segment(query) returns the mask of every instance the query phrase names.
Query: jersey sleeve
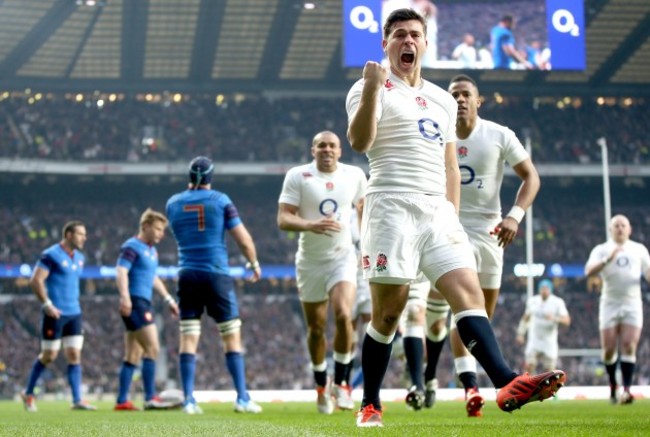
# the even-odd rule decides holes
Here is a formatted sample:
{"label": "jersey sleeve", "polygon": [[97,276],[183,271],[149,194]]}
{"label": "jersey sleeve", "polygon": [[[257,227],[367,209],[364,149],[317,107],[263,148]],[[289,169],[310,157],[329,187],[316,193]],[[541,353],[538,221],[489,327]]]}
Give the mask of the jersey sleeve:
{"label": "jersey sleeve", "polygon": [[[356,112],[360,103],[362,93],[363,89],[364,80],[362,79],[354,84],[351,88],[346,98],[346,109],[348,117],[348,122],[350,122],[353,116]],[[378,95],[376,105],[376,112],[375,114],[377,122],[381,119],[383,108],[382,100],[384,87],[383,86]]]}
{"label": "jersey sleeve", "polygon": [[129,246],[123,246],[120,251],[120,254],[117,261],[117,266],[126,268],[127,270],[131,269],[132,265],[136,260],[138,256],[137,252],[133,248]]}
{"label": "jersey sleeve", "polygon": [[37,261],[36,266],[49,272],[50,271],[55,268],[56,264],[56,262],[50,253],[45,252],[41,256],[41,258]]}
{"label": "jersey sleeve", "polygon": [[283,184],[282,190],[279,199],[278,203],[284,203],[292,205],[296,207],[300,205],[301,199],[300,178],[301,176],[295,167],[286,174]]}
{"label": "jersey sleeve", "polygon": [[230,198],[224,193],[218,200],[223,204],[224,216],[224,223],[225,229],[229,230],[243,223],[242,222],[236,207]]}
{"label": "jersey sleeve", "polygon": [[530,157],[525,148],[511,129],[505,128],[503,133],[504,137],[504,159],[512,168]]}
{"label": "jersey sleeve", "polygon": [[558,314],[557,315],[562,317],[567,316],[569,315],[567,307],[565,302],[563,299],[559,299],[558,312]]}
{"label": "jersey sleeve", "polygon": [[650,254],[647,248],[642,244],[640,244],[641,262],[641,268],[642,274],[646,275],[650,275]]}
{"label": "jersey sleeve", "polygon": [[585,267],[601,262],[603,262],[606,258],[607,257],[603,257],[602,252],[603,245],[597,245],[591,252]]}

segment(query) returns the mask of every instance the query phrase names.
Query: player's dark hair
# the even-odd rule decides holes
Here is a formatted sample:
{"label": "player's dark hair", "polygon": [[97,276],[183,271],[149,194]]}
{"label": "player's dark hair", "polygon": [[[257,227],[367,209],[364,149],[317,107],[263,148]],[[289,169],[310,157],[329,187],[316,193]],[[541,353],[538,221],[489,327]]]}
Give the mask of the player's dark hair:
{"label": "player's dark hair", "polygon": [[78,227],[83,227],[85,226],[83,222],[76,220],[72,221],[70,221],[64,224],[63,228],[62,229],[62,237],[65,238],[68,233],[74,233],[75,229]]}
{"label": "player's dark hair", "polygon": [[450,81],[450,85],[454,83],[463,82],[468,82],[472,84],[476,89],[477,90],[477,94],[479,94],[477,84],[475,80],[469,76],[465,74],[461,74],[454,76]]}
{"label": "player's dark hair", "polygon": [[508,14],[504,14],[506,15],[503,15],[500,21],[505,23],[512,24],[514,19],[512,15]]}
{"label": "player's dark hair", "polygon": [[387,39],[391,32],[394,25],[399,22],[414,20],[421,21],[425,36],[427,33],[427,26],[425,18],[413,9],[402,8],[393,11],[388,17],[385,22],[383,27],[384,39]]}

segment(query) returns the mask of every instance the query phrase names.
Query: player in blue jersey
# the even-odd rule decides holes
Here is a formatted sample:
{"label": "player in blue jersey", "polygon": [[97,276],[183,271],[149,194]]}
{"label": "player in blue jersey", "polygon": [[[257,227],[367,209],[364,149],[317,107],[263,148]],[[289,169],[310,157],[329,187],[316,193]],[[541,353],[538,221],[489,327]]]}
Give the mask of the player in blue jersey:
{"label": "player in blue jersey", "polygon": [[521,64],[527,69],[532,69],[533,65],[527,61],[525,56],[518,52],[515,46],[515,39],[512,30],[514,26],[514,19],[512,15],[504,15],[496,26],[491,29],[491,39],[492,53],[494,65],[494,69],[511,69],[511,60]]}
{"label": "player in blue jersey", "polygon": [[116,282],[120,297],[120,312],[126,328],[125,343],[125,358],[120,369],[119,388],[115,411],[136,411],[140,410],[128,398],[132,377],[138,363],[142,360],[142,377],[144,388],[144,410],[163,409],[179,406],[164,401],[155,395],[155,377],[156,361],[159,351],[158,332],[153,318],[152,295],[154,290],[165,300],[174,316],[178,316],[179,310],[174,298],[170,295],[163,281],[157,276],[158,254],[155,245],[159,243],[163,237],[168,221],[164,214],[148,208],[140,217],[140,229],[137,236],[130,238],[122,245],[116,268]]}
{"label": "player in blue jersey", "polygon": [[80,251],[83,247],[87,237],[85,225],[79,221],[72,221],[65,224],[62,230],[63,239],[58,243],[44,250],[32,274],[30,285],[38,299],[42,303],[41,352],[32,367],[25,391],[21,394],[26,412],[36,412],[37,408],[34,395],[34,389],[39,378],[46,366],[55,360],[62,345],[68,365],[67,370],[68,381],[70,385],[73,399],[72,410],[93,410],[97,408],[81,400],[81,390],[82,372],[80,363],[83,344],[82,314],[79,298],[80,289],[79,282],[84,263],[84,256]]}
{"label": "player in blue jersey", "polygon": [[239,217],[237,209],[227,194],[211,189],[211,180],[214,168],[212,161],[205,157],[197,157],[190,162],[189,173],[190,182],[188,189],[171,197],[167,202],[166,211],[172,232],[178,242],[179,264],[178,294],[180,313],[180,370],[185,400],[183,408],[187,414],[199,414],[203,413],[193,397],[195,365],[195,356],[201,331],[200,317],[204,311],[215,320],[221,335],[226,353],[226,365],[232,377],[237,393],[234,408],[236,412],[259,413],[263,409],[250,398],[246,386],[244,357],[242,353],[240,330],[241,324],[233,279],[229,274],[228,255],[225,239],[226,230],[233,237],[244,257],[248,260],[247,267],[253,271],[251,281],[258,281],[261,276],[261,270],[257,257],[254,241]]}

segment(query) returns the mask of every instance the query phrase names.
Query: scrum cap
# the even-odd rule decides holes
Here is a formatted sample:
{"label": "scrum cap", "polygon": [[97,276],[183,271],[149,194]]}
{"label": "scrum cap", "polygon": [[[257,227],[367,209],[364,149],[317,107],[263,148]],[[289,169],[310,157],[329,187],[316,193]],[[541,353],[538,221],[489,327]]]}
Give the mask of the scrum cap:
{"label": "scrum cap", "polygon": [[538,284],[537,290],[540,291],[542,287],[548,287],[551,293],[553,293],[554,289],[553,282],[549,279],[542,279]]}
{"label": "scrum cap", "polygon": [[189,170],[189,174],[190,182],[194,185],[203,185],[210,184],[214,168],[213,162],[209,158],[202,156],[198,156],[190,162]]}

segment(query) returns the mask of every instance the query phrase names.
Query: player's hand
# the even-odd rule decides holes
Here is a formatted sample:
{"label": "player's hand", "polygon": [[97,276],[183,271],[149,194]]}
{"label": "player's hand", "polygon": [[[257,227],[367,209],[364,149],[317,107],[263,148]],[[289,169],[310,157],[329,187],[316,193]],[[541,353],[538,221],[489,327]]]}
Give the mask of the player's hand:
{"label": "player's hand", "polygon": [[252,270],[253,274],[246,279],[249,282],[254,283],[260,280],[262,276],[261,266],[258,266],[253,269]]}
{"label": "player's hand", "polygon": [[330,216],[328,216],[316,221],[312,222],[309,230],[314,233],[329,236],[336,232],[340,232],[342,228],[341,223],[336,220]]}
{"label": "player's hand", "polygon": [[50,317],[55,319],[59,319],[61,316],[61,311],[56,307],[52,304],[52,305],[45,306],[43,310],[46,315]]}
{"label": "player's hand", "polygon": [[373,86],[376,90],[383,86],[387,79],[388,79],[389,71],[379,63],[372,61],[368,61],[365,65],[363,71],[363,78],[367,86]]}
{"label": "player's hand", "polygon": [[516,343],[520,345],[523,345],[525,342],[524,336],[518,335],[516,337]]}
{"label": "player's hand", "polygon": [[168,304],[169,305],[169,309],[173,317],[176,318],[179,316],[180,312],[178,305],[176,302],[177,301],[173,301]]}
{"label": "player's hand", "polygon": [[621,246],[617,245],[609,256],[606,261],[607,263],[608,264],[614,260],[616,258],[617,254],[623,250],[623,246]]}
{"label": "player's hand", "polygon": [[496,235],[498,242],[499,246],[504,247],[504,248],[514,241],[517,234],[519,223],[513,218],[509,217],[505,217],[495,228],[494,230],[490,232],[490,235]]}
{"label": "player's hand", "polygon": [[120,297],[119,308],[119,309],[121,316],[125,317],[129,317],[132,311],[132,302],[130,298],[131,297]]}

